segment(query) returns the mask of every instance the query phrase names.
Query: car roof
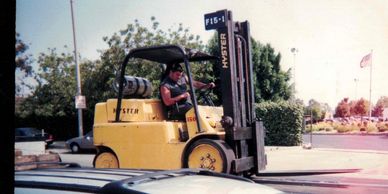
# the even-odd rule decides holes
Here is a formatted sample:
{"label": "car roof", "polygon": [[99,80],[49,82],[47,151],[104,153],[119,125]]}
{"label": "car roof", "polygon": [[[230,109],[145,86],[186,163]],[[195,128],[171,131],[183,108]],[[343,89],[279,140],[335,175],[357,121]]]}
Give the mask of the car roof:
{"label": "car roof", "polygon": [[205,182],[206,187],[212,187],[212,183],[217,183],[219,188],[224,187],[225,181],[237,184],[242,184],[247,188],[252,187],[272,191],[278,191],[266,186],[257,184],[250,180],[245,178],[221,173],[217,173],[202,169],[184,169],[167,171],[151,170],[127,169],[107,169],[85,168],[77,167],[77,165],[71,164],[72,167],[60,168],[42,168],[24,171],[15,171],[15,189],[24,189],[28,188],[54,190],[78,192],[105,193],[137,193],[150,192],[150,189],[161,188],[168,189],[173,188],[175,184],[184,184],[195,190],[195,188],[204,189],[203,185],[197,183],[200,181]]}

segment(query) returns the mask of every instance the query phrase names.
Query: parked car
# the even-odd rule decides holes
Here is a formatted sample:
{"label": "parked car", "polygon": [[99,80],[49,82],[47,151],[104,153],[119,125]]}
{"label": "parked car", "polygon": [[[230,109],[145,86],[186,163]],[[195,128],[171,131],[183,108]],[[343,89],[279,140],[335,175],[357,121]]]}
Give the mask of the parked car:
{"label": "parked car", "polygon": [[48,193],[52,194],[61,193],[104,193],[108,194],[141,193],[160,193],[179,194],[183,193],[190,194],[219,193],[227,194],[248,193],[250,194],[261,193],[271,194],[283,192],[268,186],[255,183],[251,180],[242,177],[226,174],[216,173],[208,170],[198,169],[184,169],[168,171],[164,171],[131,169],[105,169],[83,168],[73,163],[70,163],[65,166],[54,168],[51,166],[48,168],[40,168],[29,170],[15,171],[14,182],[14,194],[29,193]]}
{"label": "parked car", "polygon": [[93,143],[93,131],[91,131],[86,134],[86,135],[79,137],[75,137],[70,139],[65,142],[67,148],[71,150],[72,153],[79,153],[80,151],[96,149]]}
{"label": "parked car", "polygon": [[45,142],[47,146],[52,144],[54,141],[53,135],[47,133],[42,129],[40,130],[36,128],[30,127],[22,127],[20,128],[15,128],[15,142],[35,141],[45,141]]}

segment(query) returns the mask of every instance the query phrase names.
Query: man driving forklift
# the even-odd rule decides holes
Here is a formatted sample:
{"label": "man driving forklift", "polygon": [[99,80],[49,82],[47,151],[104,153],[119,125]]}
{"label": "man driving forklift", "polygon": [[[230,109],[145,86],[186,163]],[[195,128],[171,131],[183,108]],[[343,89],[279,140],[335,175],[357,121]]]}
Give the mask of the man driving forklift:
{"label": "man driving forklift", "polygon": [[[183,69],[180,63],[171,63],[173,64],[168,64],[165,73],[163,74],[160,89],[161,96],[163,104],[167,107],[168,114],[168,118],[174,120],[185,120],[185,113],[192,108],[192,104],[189,93],[187,90],[187,81],[188,79],[186,75],[184,75]],[[199,81],[193,80],[193,84],[194,88],[199,89],[205,89],[214,88],[215,84],[213,82],[206,84]]]}

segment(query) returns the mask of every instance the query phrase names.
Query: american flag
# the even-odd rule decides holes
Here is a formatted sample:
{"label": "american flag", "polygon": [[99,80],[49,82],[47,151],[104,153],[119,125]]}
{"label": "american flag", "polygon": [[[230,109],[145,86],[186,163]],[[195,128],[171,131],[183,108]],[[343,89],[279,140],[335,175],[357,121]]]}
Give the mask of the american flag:
{"label": "american flag", "polygon": [[369,53],[369,54],[363,57],[360,63],[360,67],[362,68],[367,66],[371,64],[372,58],[372,53]]}

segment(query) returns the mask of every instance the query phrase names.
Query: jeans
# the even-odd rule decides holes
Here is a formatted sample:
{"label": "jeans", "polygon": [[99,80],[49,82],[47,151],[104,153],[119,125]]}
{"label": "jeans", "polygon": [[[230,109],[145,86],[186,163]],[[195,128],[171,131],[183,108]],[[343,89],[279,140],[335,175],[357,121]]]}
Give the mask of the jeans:
{"label": "jeans", "polygon": [[173,120],[186,120],[185,116],[186,112],[190,110],[193,106],[190,102],[185,102],[184,104],[180,104],[180,105],[177,104],[173,105],[169,113],[169,118]]}

